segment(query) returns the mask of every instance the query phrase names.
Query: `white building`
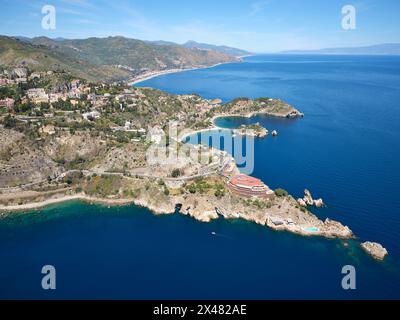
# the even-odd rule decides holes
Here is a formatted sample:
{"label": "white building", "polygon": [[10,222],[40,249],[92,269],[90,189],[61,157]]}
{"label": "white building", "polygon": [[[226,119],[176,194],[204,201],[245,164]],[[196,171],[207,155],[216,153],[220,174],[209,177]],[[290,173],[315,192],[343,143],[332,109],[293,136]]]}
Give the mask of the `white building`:
{"label": "white building", "polygon": [[28,73],[27,69],[23,68],[16,68],[13,70],[13,74],[19,78],[26,78],[28,74]]}
{"label": "white building", "polygon": [[42,88],[32,88],[34,89],[29,89],[27,92],[28,97],[31,98],[42,97],[46,95],[45,90]]}
{"label": "white building", "polygon": [[50,95],[49,93],[49,99],[50,103],[55,103],[59,101],[59,99],[63,98],[62,97],[62,94],[55,93],[51,93]]}
{"label": "white building", "polygon": [[160,144],[162,140],[165,135],[164,131],[159,126],[155,126],[149,130],[149,137],[150,141],[156,144]]}
{"label": "white building", "polygon": [[43,88],[35,88],[27,90],[27,94],[28,98],[32,99],[33,102],[37,104],[42,103],[48,103],[49,101],[49,96],[45,91]]}
{"label": "white building", "polygon": [[100,113],[97,111],[90,111],[92,112],[85,113],[82,115],[84,119],[89,120],[87,121],[92,121],[99,118],[100,117]]}
{"label": "white building", "polygon": [[125,124],[124,128],[126,129],[124,130],[128,130],[132,129],[132,123],[128,121],[126,121]]}
{"label": "white building", "polygon": [[40,79],[41,78],[41,74],[39,73],[33,73],[30,75],[30,79],[33,79],[31,80],[36,79]]}

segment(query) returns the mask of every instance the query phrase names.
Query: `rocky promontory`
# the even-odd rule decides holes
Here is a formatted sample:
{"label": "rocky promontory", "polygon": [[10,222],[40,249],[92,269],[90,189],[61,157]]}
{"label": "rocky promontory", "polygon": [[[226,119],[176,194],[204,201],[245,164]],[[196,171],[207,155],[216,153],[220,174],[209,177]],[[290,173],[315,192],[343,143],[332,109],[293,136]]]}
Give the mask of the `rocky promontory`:
{"label": "rocky promontory", "polygon": [[221,106],[215,110],[215,116],[240,116],[249,118],[258,115],[264,115],[283,118],[293,118],[304,117],[304,114],[295,108],[291,105],[283,101],[278,99],[268,98],[261,98],[253,100],[248,98],[238,98]]}
{"label": "rocky promontory", "polygon": [[232,130],[233,134],[239,135],[242,136],[250,136],[254,137],[263,138],[267,136],[269,132],[268,130],[260,125],[260,123],[255,123],[257,124],[249,125],[244,125],[240,126],[240,128]]}

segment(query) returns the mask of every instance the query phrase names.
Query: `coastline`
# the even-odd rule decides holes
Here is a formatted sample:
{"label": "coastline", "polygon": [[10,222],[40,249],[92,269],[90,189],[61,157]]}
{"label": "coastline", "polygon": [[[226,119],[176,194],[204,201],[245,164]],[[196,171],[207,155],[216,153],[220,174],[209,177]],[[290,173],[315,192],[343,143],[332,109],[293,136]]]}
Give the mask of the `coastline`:
{"label": "coastline", "polygon": [[178,137],[179,142],[183,142],[189,137],[203,132],[220,131],[231,131],[231,132],[235,129],[221,127],[216,125],[216,120],[220,118],[238,117],[239,118],[250,118],[254,117],[258,115],[267,115],[273,117],[287,117],[285,116],[272,115],[267,112],[263,111],[259,112],[254,112],[248,113],[244,115],[240,114],[221,114],[213,116],[210,120],[212,124],[209,128],[207,128],[196,130],[190,133],[186,133]]}
{"label": "coastline", "polygon": [[[0,205],[0,212],[6,212],[3,216],[7,215],[7,212],[24,211],[28,211],[42,208],[50,205],[74,200],[78,200],[91,203],[98,203],[108,205],[122,205],[133,204],[141,207],[145,207],[155,214],[173,214],[176,210],[176,205],[179,204],[186,208],[194,208],[191,210],[188,209],[180,214],[189,215],[199,221],[204,222],[209,222],[222,216],[226,219],[243,219],[257,223],[278,231],[287,231],[305,236],[320,236],[328,238],[339,238],[348,239],[353,237],[352,231],[338,222],[327,220],[323,222],[314,215],[306,211],[300,212],[296,200],[291,197],[279,199],[274,212],[271,208],[266,212],[255,209],[249,212],[246,203],[236,201],[230,196],[226,199],[219,199],[210,204],[207,197],[189,196],[184,197],[177,195],[167,197],[163,203],[156,202],[151,198],[145,195],[135,198],[121,197],[123,198],[101,198],[88,196],[82,192],[76,194],[70,189],[55,190],[46,200],[46,195],[40,193],[35,195],[36,201],[23,203],[15,203],[12,205]],[[274,115],[280,117],[286,117],[286,114],[268,112],[268,110],[261,110],[256,112],[225,114],[225,113],[214,115],[211,119],[211,123],[210,127],[187,133],[178,137],[180,141],[199,132],[206,132],[217,130],[232,131],[232,129],[219,127],[215,123],[217,119],[224,117],[250,117],[260,113]],[[286,206],[287,214],[292,210],[293,220],[296,220],[299,216],[303,216],[299,224],[294,224],[291,218],[286,217],[290,222],[277,225],[274,221],[273,214],[278,216],[282,213],[281,205]],[[221,211],[216,208],[221,206],[225,209]],[[196,204],[191,203],[194,200]]]}
{"label": "coastline", "polygon": [[[274,216],[262,215],[256,211],[244,214],[241,206],[235,208],[239,211],[235,211],[233,206],[229,211],[219,211],[221,203],[217,202],[213,203],[211,208],[207,200],[203,197],[194,196],[195,200],[199,207],[194,210],[179,211],[179,214],[189,216],[200,222],[207,223],[220,218],[227,220],[242,220],[249,221],[276,231],[283,231],[307,237],[312,237],[316,236],[328,239],[340,239],[344,240],[357,239],[349,227],[328,218],[323,221],[310,212],[302,216],[303,224],[284,223],[277,225],[274,221]],[[16,212],[20,212],[28,214],[32,211],[39,210],[52,205],[73,201],[81,201],[90,205],[96,204],[105,205],[109,207],[131,205],[148,209],[152,214],[159,215],[171,215],[176,213],[176,207],[179,203],[185,208],[190,208],[193,199],[187,199],[180,196],[176,196],[170,197],[166,203],[154,203],[153,199],[147,197],[133,198],[101,198],[89,196],[84,193],[70,194],[62,193],[65,189],[58,194],[53,194],[53,197],[41,201],[9,206],[0,205],[0,219],[3,219]],[[388,253],[379,243],[361,242],[357,241],[361,247],[371,256],[378,261],[382,261]],[[293,207],[296,200],[290,197],[282,201],[281,205],[288,209]]]}
{"label": "coastline", "polygon": [[59,204],[67,202],[76,200],[85,202],[90,203],[94,203],[108,205],[113,206],[126,205],[134,203],[134,201],[129,199],[104,199],[92,197],[86,195],[81,193],[82,194],[68,195],[64,195],[60,197],[52,198],[47,199],[39,202],[32,202],[20,205],[6,206],[0,205],[0,217],[7,215],[7,213],[28,211],[42,209],[50,205]]}
{"label": "coastline", "polygon": [[[64,190],[58,189],[47,199],[45,194],[37,194],[33,202],[19,202],[16,193],[11,205],[0,205],[0,217],[6,217],[9,213],[17,211],[29,211],[42,208],[51,205],[75,200],[112,206],[116,206],[133,204],[137,206],[144,207],[155,214],[174,214],[178,205],[182,208],[188,208],[178,213],[188,215],[201,222],[209,222],[220,217],[227,219],[242,219],[256,223],[278,231],[287,231],[304,236],[320,236],[326,238],[353,239],[354,235],[350,228],[336,221],[328,219],[322,220],[306,209],[302,210],[295,199],[286,193],[285,198],[277,194],[277,200],[269,205],[266,210],[258,203],[240,201],[228,193],[225,197],[217,197],[212,203],[207,195],[193,195],[183,193],[171,195],[164,190],[164,198],[156,197],[145,194],[138,197],[129,196],[104,198],[89,196],[81,191]],[[220,127],[216,125],[216,119],[230,117],[250,118],[256,115],[263,114],[273,117],[287,118],[304,117],[302,113],[286,103],[282,107],[282,102],[278,99],[273,103],[269,104],[264,102],[265,98],[260,100],[260,106],[250,113],[246,107],[253,106],[254,101],[250,99],[239,99],[233,105],[233,111],[230,104],[218,114],[207,117],[205,128],[186,133],[177,137],[181,141],[200,132],[209,132],[215,130],[233,131],[234,129]],[[187,71],[189,70],[170,70],[162,72],[162,74]],[[161,75],[159,72],[148,76],[153,77]],[[376,246],[371,246],[372,250],[376,250]],[[239,171],[235,163],[236,173]],[[146,80],[141,79],[138,83]],[[123,172],[118,174],[123,176]]]}
{"label": "coastline", "polygon": [[[233,63],[243,62],[244,61],[240,60],[236,62],[233,62],[235,61],[218,63],[210,66],[200,66],[191,68],[177,69],[171,69],[160,71],[152,71],[144,74],[136,78],[131,79],[127,82],[129,86],[133,86],[151,79],[164,75],[178,73],[197,70],[204,69],[210,69],[218,66],[221,65]],[[237,58],[241,59],[241,56]]]}
{"label": "coastline", "polygon": [[249,57],[256,56],[256,54],[247,54],[249,55],[237,56],[238,61],[223,62],[219,63],[209,66],[201,66],[190,68],[179,69],[179,68],[175,69],[171,69],[160,71],[152,71],[144,74],[136,78],[133,78],[127,81],[128,85],[132,86],[146,81],[163,75],[178,73],[197,70],[204,69],[210,69],[216,67],[220,65],[235,63],[241,63],[245,61],[242,59]]}
{"label": "coastline", "polygon": [[[14,205],[8,206],[0,205],[0,212],[7,212],[31,210],[42,208],[46,206],[73,200],[80,200],[90,202],[102,203],[112,205],[130,204],[132,203],[141,205],[140,201],[136,201],[133,199],[102,199],[88,196],[84,194],[67,195],[64,189],[51,192],[53,196],[59,194],[64,191],[62,197],[50,198],[42,201],[32,202],[20,205]],[[179,136],[178,135],[178,140],[182,142],[188,137],[203,132],[208,132],[217,130],[224,131],[233,131],[229,128],[224,128],[216,125],[216,120],[220,118],[229,117],[240,117],[249,118],[258,114],[264,114],[281,117],[285,117],[287,115],[271,114],[264,110],[262,111],[252,112],[244,114],[222,114],[214,115],[211,119],[211,127],[192,131]],[[154,208],[150,208],[146,205],[143,205],[154,211],[159,214],[159,210]],[[162,213],[168,213],[168,211],[162,211]]]}
{"label": "coastline", "polygon": [[207,128],[196,130],[190,133],[189,132],[182,135],[178,137],[178,139],[180,142],[184,142],[187,138],[191,136],[196,135],[203,132],[220,131],[232,131],[232,129],[220,127],[215,124],[215,120],[218,118],[222,118],[226,116],[220,115],[216,116],[214,116],[211,120],[212,126],[211,126],[208,128]]}
{"label": "coastline", "polygon": [[[311,214],[309,218],[311,219],[305,226],[285,225],[276,225],[269,219],[262,218],[257,214],[243,215],[235,213],[218,212],[202,209],[202,200],[198,199],[200,206],[196,211],[181,211],[180,214],[189,216],[203,223],[208,223],[221,217],[227,220],[240,219],[258,224],[269,228],[276,231],[285,231],[304,236],[319,236],[330,239],[336,238],[343,239],[353,239],[354,235],[348,227],[342,225],[338,222],[327,219],[324,223]],[[18,212],[29,214],[29,212],[42,209],[52,205],[64,203],[72,201],[81,201],[90,205],[97,204],[109,206],[116,206],[133,205],[145,208],[155,215],[170,215],[176,213],[176,203],[185,202],[179,197],[175,197],[174,201],[158,205],[153,204],[151,199],[144,197],[135,199],[125,198],[111,199],[94,197],[81,193],[71,195],[63,194],[55,195],[51,198],[42,201],[10,206],[0,206],[0,219],[5,218],[9,215]],[[308,223],[318,223],[319,231],[308,231],[306,227],[313,227]]]}

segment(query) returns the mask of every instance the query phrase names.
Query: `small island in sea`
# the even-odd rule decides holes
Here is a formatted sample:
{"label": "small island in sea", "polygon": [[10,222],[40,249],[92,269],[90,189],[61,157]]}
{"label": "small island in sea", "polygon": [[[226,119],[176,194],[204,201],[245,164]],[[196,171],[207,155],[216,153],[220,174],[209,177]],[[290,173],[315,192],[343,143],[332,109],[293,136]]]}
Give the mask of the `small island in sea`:
{"label": "small island in sea", "polygon": [[[224,104],[219,99],[209,100],[197,95],[174,95],[150,88],[137,88],[121,83],[114,84],[90,81],[80,78],[66,77],[64,72],[48,72],[36,73],[22,68],[27,77],[32,78],[31,87],[8,86],[9,102],[3,109],[1,116],[0,139],[0,210],[4,216],[15,211],[27,211],[60,202],[77,199],[93,203],[112,205],[134,204],[148,208],[156,214],[172,214],[176,212],[190,216],[202,222],[208,222],[218,218],[247,220],[280,231],[287,231],[306,236],[318,236],[347,239],[355,237],[350,228],[330,219],[321,220],[308,209],[310,205],[321,206],[323,200],[313,200],[310,192],[306,192],[305,198],[296,200],[283,189],[270,190],[267,182],[240,172],[234,158],[226,152],[208,146],[183,143],[186,136],[219,128],[213,123],[217,117],[251,117],[258,114],[283,118],[300,118],[304,116],[299,110],[281,100],[270,98],[251,99],[239,98]],[[256,137],[265,137],[269,131],[256,124],[232,130],[234,134]],[[378,260],[387,255],[375,252],[385,250],[377,244],[369,244],[362,247]],[[162,163],[149,159],[149,153],[166,151],[168,155]],[[173,139],[168,130],[172,122],[179,138]],[[18,96],[18,102],[11,98]]]}

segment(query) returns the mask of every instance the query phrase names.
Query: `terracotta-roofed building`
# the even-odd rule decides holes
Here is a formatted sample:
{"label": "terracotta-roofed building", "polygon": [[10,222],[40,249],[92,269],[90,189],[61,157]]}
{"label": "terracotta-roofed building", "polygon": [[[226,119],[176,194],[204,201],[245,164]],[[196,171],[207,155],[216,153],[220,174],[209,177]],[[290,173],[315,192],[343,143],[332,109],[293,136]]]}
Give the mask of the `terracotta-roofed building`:
{"label": "terracotta-roofed building", "polygon": [[274,192],[266,185],[260,180],[256,178],[243,174],[239,174],[232,177],[228,183],[228,187],[231,192],[240,196],[247,197],[257,197],[271,199],[274,197]]}
{"label": "terracotta-roofed building", "polygon": [[210,101],[210,104],[214,106],[220,105],[222,102],[222,100],[220,99],[214,99]]}

